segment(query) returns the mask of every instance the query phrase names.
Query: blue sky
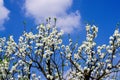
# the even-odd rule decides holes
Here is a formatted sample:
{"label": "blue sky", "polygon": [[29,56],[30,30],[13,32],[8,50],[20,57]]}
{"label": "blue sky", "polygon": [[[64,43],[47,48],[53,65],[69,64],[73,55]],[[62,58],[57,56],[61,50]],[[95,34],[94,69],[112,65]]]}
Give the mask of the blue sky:
{"label": "blue sky", "polygon": [[[119,21],[120,23],[120,0],[78,0],[0,0],[0,21],[3,21],[1,22],[0,23],[0,37],[4,37],[3,36],[7,37],[11,35],[13,35],[16,39],[21,35],[24,28],[23,25],[23,21],[26,21],[26,27],[29,32],[32,27],[34,31],[35,29],[37,24],[44,22],[44,18],[46,18],[49,16],[58,18],[58,25],[56,26],[60,26],[58,28],[65,30],[65,32],[71,33],[71,37],[75,39],[79,36],[80,40],[81,41],[85,39],[85,24],[88,23],[97,25],[99,28],[98,38],[95,40],[100,43],[100,44],[105,43],[109,40],[109,36],[112,35],[116,27],[116,25]],[[52,5],[53,4],[55,5]]]}

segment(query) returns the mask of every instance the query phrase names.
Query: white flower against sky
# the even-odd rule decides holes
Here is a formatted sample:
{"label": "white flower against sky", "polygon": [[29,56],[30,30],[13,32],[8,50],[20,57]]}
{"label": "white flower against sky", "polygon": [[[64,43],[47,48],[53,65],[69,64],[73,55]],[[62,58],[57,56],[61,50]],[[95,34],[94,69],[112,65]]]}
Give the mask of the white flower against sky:
{"label": "white flower against sky", "polygon": [[[120,38],[120,34],[116,29],[116,32],[110,37],[110,41],[112,41],[112,43],[108,44],[109,45],[104,44],[100,46],[96,45],[95,39],[97,36],[98,28],[94,25],[90,27],[86,26],[87,30],[86,41],[85,39],[81,45],[75,44],[71,38],[68,40],[70,44],[65,45],[61,42],[63,41],[62,36],[63,32],[61,31],[59,32],[56,27],[47,27],[45,26],[47,25],[41,25],[36,28],[38,29],[37,33],[29,32],[24,32],[19,38],[18,43],[16,43],[13,36],[9,36],[8,40],[4,38],[0,38],[0,45],[1,53],[4,53],[5,57],[3,57],[3,60],[0,60],[0,73],[1,71],[3,77],[6,79],[7,73],[5,73],[6,70],[10,72],[11,76],[15,71],[16,75],[18,78],[23,77],[27,77],[27,75],[29,79],[38,80],[38,74],[33,72],[32,73],[32,69],[36,67],[37,70],[41,69],[44,70],[40,73],[43,73],[44,78],[52,80],[53,79],[57,80],[61,78],[61,80],[64,78],[66,80],[72,79],[75,80],[85,80],[88,75],[89,72],[91,72],[89,79],[92,79],[92,77],[96,80],[106,78],[106,77],[105,76],[110,76],[108,74],[114,73],[110,71],[119,70],[119,62],[114,60],[117,59],[117,54],[118,56],[117,50],[119,50],[120,46],[120,41],[119,43]],[[67,68],[68,72],[61,71],[63,66]],[[29,78],[28,74],[30,73],[32,74]],[[63,59],[65,59],[64,63],[63,64]],[[12,60],[13,60],[14,64],[13,63],[11,64]],[[49,26],[51,26],[52,25],[48,23]],[[118,64],[114,64],[116,61]],[[21,75],[25,73],[25,75],[23,76]],[[12,57],[16,58],[12,59]],[[13,65],[11,67],[8,66]],[[70,69],[70,65],[72,66]],[[20,70],[24,70],[23,72]],[[12,78],[12,77],[13,76],[9,77]],[[61,64],[56,64],[59,63]],[[102,77],[97,77],[100,76]]]}
{"label": "white flower against sky", "polygon": [[90,25],[87,25],[86,27],[86,31],[89,31],[90,29]]}

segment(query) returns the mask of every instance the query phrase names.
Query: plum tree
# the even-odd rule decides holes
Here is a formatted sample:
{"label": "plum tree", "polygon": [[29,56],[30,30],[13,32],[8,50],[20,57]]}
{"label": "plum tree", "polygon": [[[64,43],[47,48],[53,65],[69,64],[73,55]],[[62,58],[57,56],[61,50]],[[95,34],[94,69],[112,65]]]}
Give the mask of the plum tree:
{"label": "plum tree", "polygon": [[82,42],[82,44],[74,43],[70,37],[69,41],[68,39],[69,43],[68,45],[64,45],[62,37],[64,34],[62,30],[60,31],[57,29],[55,25],[52,25],[48,20],[48,23],[37,26],[37,31],[36,33],[24,31],[22,35],[19,37],[18,42],[15,42],[13,36],[10,36],[8,40],[4,37],[0,39],[0,79],[3,80],[17,80],[15,79],[24,80],[31,80],[29,79],[36,80],[42,80],[40,79],[49,80],[100,80],[104,79],[109,78],[115,79],[116,73],[119,73],[120,67],[120,57],[119,59],[120,53],[120,34],[119,29],[116,29],[113,35],[111,36],[110,37],[108,46],[107,44],[100,45],[96,44],[95,40],[94,40],[97,36],[98,29],[99,28],[94,25],[86,25],[86,40]]}

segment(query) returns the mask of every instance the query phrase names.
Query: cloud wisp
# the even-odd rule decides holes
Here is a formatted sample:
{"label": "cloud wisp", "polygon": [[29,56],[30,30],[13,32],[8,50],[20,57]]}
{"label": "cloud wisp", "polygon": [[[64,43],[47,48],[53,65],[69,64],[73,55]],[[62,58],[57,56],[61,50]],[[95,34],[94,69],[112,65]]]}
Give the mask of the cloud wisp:
{"label": "cloud wisp", "polygon": [[60,29],[65,30],[63,31],[69,33],[72,32],[75,28],[79,28],[80,26],[80,14],[76,9],[76,12],[69,12],[68,14],[68,10],[71,8],[73,0],[25,0],[24,9],[26,13],[26,16],[32,17],[34,18],[36,23],[40,23],[43,22],[46,18],[51,17],[56,17],[57,19],[57,25]]}
{"label": "cloud wisp", "polygon": [[4,25],[5,21],[9,19],[9,15],[10,11],[4,6],[4,1],[2,0],[0,0],[0,30],[5,30],[5,29]]}

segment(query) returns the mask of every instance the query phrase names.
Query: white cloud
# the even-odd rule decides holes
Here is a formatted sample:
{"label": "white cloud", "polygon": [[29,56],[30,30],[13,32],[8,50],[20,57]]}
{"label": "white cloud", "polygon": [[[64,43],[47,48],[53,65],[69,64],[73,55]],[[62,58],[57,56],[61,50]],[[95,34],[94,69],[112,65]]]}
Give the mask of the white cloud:
{"label": "white cloud", "polygon": [[46,18],[51,17],[56,17],[57,19],[57,24],[58,24],[57,26],[62,29],[66,32],[72,32],[75,28],[79,28],[80,22],[80,15],[78,11],[69,13],[69,15],[67,12],[70,8],[72,5],[72,1],[74,0],[25,0],[25,3],[24,8],[26,12],[26,15],[30,17],[33,17],[35,19],[36,23],[38,23],[43,22]]}
{"label": "white cloud", "polygon": [[6,20],[10,18],[8,16],[10,11],[4,6],[4,1],[2,0],[0,0],[0,30],[4,30],[5,28],[3,25]]}
{"label": "white cloud", "polygon": [[58,26],[66,32],[69,33],[73,31],[75,29],[79,28],[80,26],[80,16],[78,12],[77,11],[74,13],[72,13],[68,15],[60,17],[58,17],[58,21],[57,26]]}

